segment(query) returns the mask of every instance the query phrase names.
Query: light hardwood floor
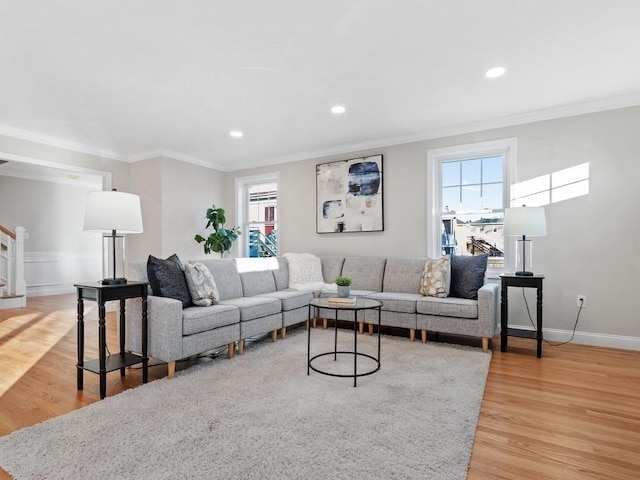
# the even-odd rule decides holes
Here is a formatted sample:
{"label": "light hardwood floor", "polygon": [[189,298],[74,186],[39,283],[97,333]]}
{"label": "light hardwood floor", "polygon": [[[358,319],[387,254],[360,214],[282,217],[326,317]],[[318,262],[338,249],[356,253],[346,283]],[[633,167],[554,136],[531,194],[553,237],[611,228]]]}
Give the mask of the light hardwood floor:
{"label": "light hardwood floor", "polygon": [[[542,359],[535,358],[535,343],[531,340],[510,338],[508,353],[501,353],[496,339],[468,474],[470,479],[640,479],[640,352],[571,345],[556,347],[544,345]],[[85,371],[84,391],[76,391],[76,304],[74,295],[29,298],[27,309],[0,310],[0,436],[82,407],[99,400],[98,376]],[[107,376],[107,396],[141,384],[141,370],[128,369],[124,380],[114,371]],[[90,302],[86,302],[89,312],[85,327],[85,359],[97,356],[97,316]],[[108,345],[115,352],[118,346],[115,314],[108,314]],[[149,381],[166,376],[166,365],[157,365],[149,369]],[[177,369],[187,368],[192,362],[179,362]],[[11,478],[0,470],[0,479]]]}

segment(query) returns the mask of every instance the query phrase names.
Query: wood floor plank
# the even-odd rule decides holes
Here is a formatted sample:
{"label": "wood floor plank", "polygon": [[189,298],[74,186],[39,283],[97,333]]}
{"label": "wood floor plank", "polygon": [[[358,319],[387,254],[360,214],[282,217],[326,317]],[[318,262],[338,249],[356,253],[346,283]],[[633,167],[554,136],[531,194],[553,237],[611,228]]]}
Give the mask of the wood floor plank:
{"label": "wood floor plank", "polygon": [[[501,353],[497,337],[492,343],[493,353],[467,477],[472,480],[527,479],[631,480],[640,478],[640,352],[575,345],[543,346],[543,359],[536,358],[534,340],[509,338],[509,352]],[[0,310],[0,436],[99,401],[99,376],[85,371],[83,391],[76,391],[76,295],[28,298],[27,309]],[[141,368],[130,368],[123,379],[115,371],[107,375],[107,396],[141,385]],[[85,322],[85,358],[95,358],[97,354],[97,317],[95,309],[87,302],[87,318]],[[116,314],[107,315],[107,341],[112,353],[118,350]],[[167,376],[166,365],[153,361],[148,373],[150,381]],[[187,368],[198,360],[177,363],[177,370]],[[11,478],[0,470],[0,479]]]}

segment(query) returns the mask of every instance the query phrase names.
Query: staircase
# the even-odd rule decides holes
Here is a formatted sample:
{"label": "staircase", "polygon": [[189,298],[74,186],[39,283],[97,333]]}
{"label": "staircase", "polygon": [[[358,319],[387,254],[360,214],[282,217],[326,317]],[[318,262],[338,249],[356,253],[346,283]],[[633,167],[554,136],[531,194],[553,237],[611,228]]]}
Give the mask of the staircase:
{"label": "staircase", "polygon": [[16,227],[14,231],[0,225],[0,309],[19,308],[26,307],[26,283],[24,277],[24,239],[25,229],[22,227]]}

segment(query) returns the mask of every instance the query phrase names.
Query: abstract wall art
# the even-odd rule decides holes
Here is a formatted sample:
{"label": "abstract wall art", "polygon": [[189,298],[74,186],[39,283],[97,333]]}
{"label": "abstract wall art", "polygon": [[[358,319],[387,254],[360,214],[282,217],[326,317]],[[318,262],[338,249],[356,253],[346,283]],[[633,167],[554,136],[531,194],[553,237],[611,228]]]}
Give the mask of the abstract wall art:
{"label": "abstract wall art", "polygon": [[384,231],[383,214],[383,155],[376,155],[367,157],[333,162],[316,165],[317,223],[317,233],[367,232]]}

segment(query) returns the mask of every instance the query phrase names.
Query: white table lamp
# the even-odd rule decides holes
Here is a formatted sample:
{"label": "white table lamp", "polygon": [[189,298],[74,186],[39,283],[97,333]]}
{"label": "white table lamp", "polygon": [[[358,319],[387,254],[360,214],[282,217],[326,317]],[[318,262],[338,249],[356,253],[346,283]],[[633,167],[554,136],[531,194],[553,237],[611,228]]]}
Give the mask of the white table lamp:
{"label": "white table lamp", "polygon": [[515,236],[522,237],[517,241],[522,243],[522,270],[514,272],[516,275],[525,276],[532,276],[533,272],[526,270],[526,243],[531,241],[526,237],[537,236],[546,236],[546,220],[544,207],[524,207],[509,208],[505,209],[504,226],[504,236]]}
{"label": "white table lamp", "polygon": [[119,192],[114,189],[110,191],[90,192],[88,195],[84,223],[84,231],[107,233],[111,233],[112,245],[113,277],[103,279],[102,283],[106,285],[127,284],[126,278],[116,276],[116,234],[143,233],[143,228],[139,196],[129,193]]}

